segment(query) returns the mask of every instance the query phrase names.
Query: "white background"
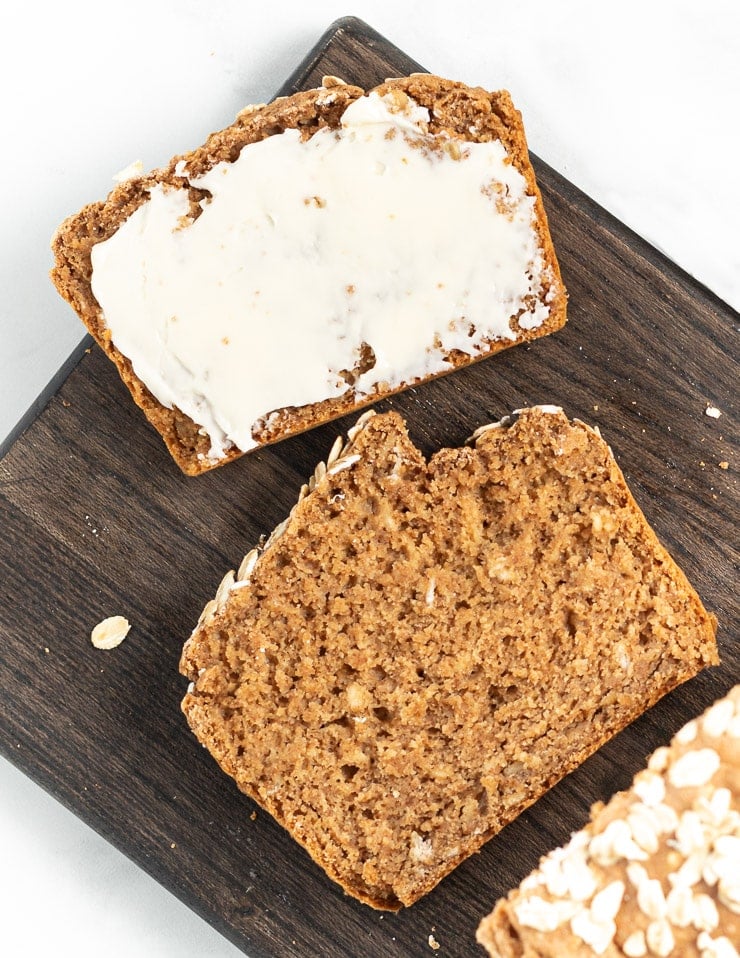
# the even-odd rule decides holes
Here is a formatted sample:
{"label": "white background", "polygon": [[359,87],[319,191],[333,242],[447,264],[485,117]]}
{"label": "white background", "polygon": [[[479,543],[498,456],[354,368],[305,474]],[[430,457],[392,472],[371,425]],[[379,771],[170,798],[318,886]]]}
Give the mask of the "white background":
{"label": "white background", "polygon": [[[109,192],[112,174],[139,158],[148,169],[201,142],[210,131],[228,124],[246,103],[268,100],[334,18],[357,14],[431,71],[488,88],[508,87],[523,113],[532,150],[739,310],[740,306],[740,192],[738,188],[740,64],[740,5],[734,0],[530,0],[526,4],[488,0],[356,2],[351,9],[337,3],[233,0],[131,0],[121,5],[69,0],[56,4],[13,4],[0,32],[3,145],[0,155],[4,195],[0,235],[0,443],[13,429],[82,337],[82,327],[48,282],[50,236],[63,217]],[[236,956],[237,950],[5,761],[0,759],[0,909],[3,956],[138,956],[190,958]]]}

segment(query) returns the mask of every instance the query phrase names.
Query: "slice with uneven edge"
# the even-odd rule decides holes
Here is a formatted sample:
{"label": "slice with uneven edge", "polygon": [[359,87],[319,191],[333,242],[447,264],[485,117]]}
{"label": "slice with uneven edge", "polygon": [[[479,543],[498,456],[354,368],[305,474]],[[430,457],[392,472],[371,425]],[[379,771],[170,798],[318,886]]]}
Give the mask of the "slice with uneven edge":
{"label": "slice with uneven edge", "polygon": [[318,469],[285,523],[226,578],[184,647],[180,669],[192,681],[182,705],[192,729],[227,773],[286,828],[345,891],[380,909],[412,904],[551,786],[665,693],[716,660],[715,623],[638,510],[609,449],[597,432],[553,407],[539,407],[480,431],[467,447],[441,450],[425,462],[397,414],[366,415]]}
{"label": "slice with uneven edge", "polygon": [[232,126],[211,136],[202,147],[147,175],[131,175],[102,202],[90,205],[63,223],[54,240],[53,281],[118,368],[123,379],[185,473],[194,474],[516,344],[555,331],[565,322],[566,298],[519,116],[507,92],[490,93],[436,77],[420,75],[388,81],[369,93],[329,77],[323,87],[243,111]]}
{"label": "slice with uneven edge", "polygon": [[529,876],[480,923],[477,938],[493,958],[595,958],[640,958],[654,956],[685,958],[738,958],[740,943],[740,688],[738,684],[703,714],[679,730],[668,747],[658,748],[635,778],[631,788],[614,796],[607,805],[595,805],[588,825],[574,835],[568,845],[549,853]]}

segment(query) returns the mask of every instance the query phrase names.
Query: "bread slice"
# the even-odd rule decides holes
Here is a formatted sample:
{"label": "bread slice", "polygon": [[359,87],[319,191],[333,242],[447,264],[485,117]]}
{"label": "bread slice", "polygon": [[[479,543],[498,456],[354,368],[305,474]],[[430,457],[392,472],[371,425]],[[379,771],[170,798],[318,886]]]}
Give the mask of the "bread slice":
{"label": "bread slice", "polygon": [[477,938],[492,958],[592,958],[596,956],[677,956],[689,958],[737,958],[740,941],[740,688],[739,684],[701,716],[678,732],[668,747],[658,748],[635,778],[631,788],[614,796],[607,805],[595,805],[588,826],[574,835],[566,847],[552,851],[528,877],[480,923]]}
{"label": "bread slice", "polygon": [[716,661],[715,622],[649,527],[631,495],[608,447],[596,431],[550,407],[535,407],[479,432],[469,447],[441,450],[426,463],[396,413],[365,416],[319,468],[286,521],[233,572],[227,575],[184,648],[180,670],[192,681],[182,707],[198,739],[242,790],[268,810],[348,893],[381,910],[410,905],[597,748],[675,686]]}
{"label": "bread slice", "polygon": [[384,83],[370,93],[328,77],[323,87],[242,111],[232,126],[211,135],[202,147],[173,159],[167,168],[126,179],[102,202],[90,204],[62,224],[53,241],[53,281],[115,365],[135,399],[186,474],[201,473],[267,443],[274,442],[511,346],[556,331],[566,320],[566,297],[527,148],[521,117],[507,92],[493,93],[436,77],[417,75]]}

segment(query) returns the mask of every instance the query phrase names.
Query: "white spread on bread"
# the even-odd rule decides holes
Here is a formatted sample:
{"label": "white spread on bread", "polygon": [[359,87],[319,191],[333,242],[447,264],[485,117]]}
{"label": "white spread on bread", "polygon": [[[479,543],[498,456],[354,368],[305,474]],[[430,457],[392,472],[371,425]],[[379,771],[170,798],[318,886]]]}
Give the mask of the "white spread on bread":
{"label": "white spread on bread", "polygon": [[[516,338],[511,316],[522,330],[539,327],[549,314],[549,287],[535,226],[535,201],[500,141],[470,143],[427,132],[428,111],[409,100],[402,106],[375,93],[359,98],[344,111],[341,130],[320,129],[305,141],[292,129],[243,148],[237,161],[220,163],[188,183],[209,193],[195,219],[190,216],[188,189],[160,184],[110,238],[92,248],[92,286],[113,342],[160,404],[180,409],[202,427],[211,440],[210,458],[221,459],[232,445],[244,451],[257,446],[252,429],[273,410],[316,403],[354,389],[359,398],[371,395],[376,385],[392,389],[447,370],[451,349],[476,356],[490,340]],[[375,360],[349,387],[347,375],[369,356]]]}

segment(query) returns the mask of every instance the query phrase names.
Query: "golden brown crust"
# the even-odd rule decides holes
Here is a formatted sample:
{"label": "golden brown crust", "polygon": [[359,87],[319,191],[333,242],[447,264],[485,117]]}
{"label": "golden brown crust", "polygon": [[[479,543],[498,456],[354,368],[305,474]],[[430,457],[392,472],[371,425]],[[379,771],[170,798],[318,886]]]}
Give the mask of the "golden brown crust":
{"label": "golden brown crust", "polygon": [[715,623],[640,513],[606,444],[594,431],[559,412],[523,411],[515,424],[483,431],[472,448],[444,449],[425,462],[396,414],[368,415],[359,431],[319,469],[291,514],[262,549],[249,554],[236,576],[229,573],[182,652],[181,671],[193,682],[182,707],[194,732],[238,786],[270,812],[347,892],[375,907],[393,909],[413,903],[570,770],[672,688],[716,660]]}
{"label": "golden brown crust", "polygon": [[[55,261],[51,277],[61,295],[76,311],[102,349],[115,364],[134,399],[163,438],[172,456],[184,472],[194,476],[243,455],[237,448],[215,463],[208,459],[210,441],[187,415],[159,403],[133,371],[131,365],[110,340],[101,311],[91,289],[91,252],[94,245],[109,238],[148,197],[148,190],[159,182],[182,186],[187,180],[177,174],[177,164],[184,159],[190,176],[197,176],[223,161],[235,161],[243,147],[288,129],[301,129],[308,137],[322,127],[338,128],[344,109],[365,92],[360,88],[331,79],[327,83],[334,95],[328,103],[324,89],[312,90],[242,111],[230,127],[212,134],[200,148],[172,159],[167,167],[117,185],[105,201],[88,205],[61,225],[52,243]],[[501,140],[527,182],[529,194],[536,198],[536,228],[551,281],[550,315],[538,329],[522,330],[511,321],[517,340],[491,340],[477,357],[457,352],[448,358],[455,369],[509,347],[555,331],[565,323],[567,298],[548,228],[546,215],[528,155],[521,117],[506,91],[491,93],[440,78],[420,74],[386,82],[376,89],[382,94],[394,91],[410,95],[431,112],[430,131],[443,132],[467,141]],[[343,396],[297,409],[280,410],[255,432],[255,439],[264,445],[301,432],[399,391],[378,389],[360,400],[350,388]],[[193,191],[194,211],[200,195]],[[425,380],[417,379],[402,389]]]}

